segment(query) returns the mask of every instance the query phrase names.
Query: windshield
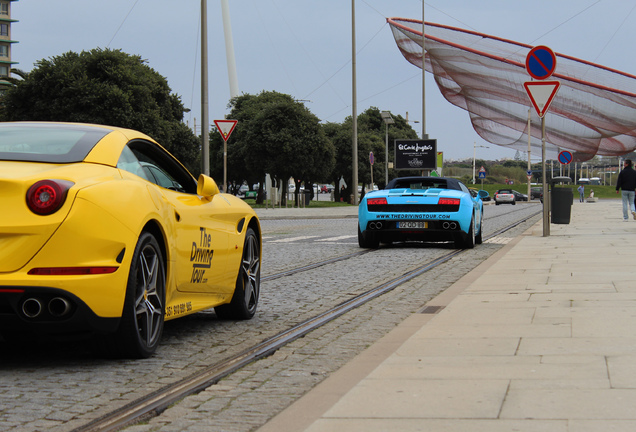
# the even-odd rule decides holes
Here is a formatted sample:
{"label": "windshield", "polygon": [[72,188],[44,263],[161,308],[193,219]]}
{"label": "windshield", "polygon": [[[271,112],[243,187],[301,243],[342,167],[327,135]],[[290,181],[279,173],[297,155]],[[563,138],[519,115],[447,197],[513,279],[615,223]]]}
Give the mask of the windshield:
{"label": "windshield", "polygon": [[88,154],[99,140],[100,140],[112,130],[85,125],[34,123],[0,123],[0,160],[58,163],[72,163],[82,161]]}

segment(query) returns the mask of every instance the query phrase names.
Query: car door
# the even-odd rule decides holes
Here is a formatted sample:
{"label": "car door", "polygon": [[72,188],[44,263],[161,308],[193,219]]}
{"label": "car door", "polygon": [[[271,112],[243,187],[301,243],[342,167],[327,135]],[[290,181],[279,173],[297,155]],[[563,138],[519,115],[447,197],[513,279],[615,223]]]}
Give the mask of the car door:
{"label": "car door", "polygon": [[168,243],[172,245],[172,253],[168,254],[173,272],[173,279],[177,290],[184,292],[213,293],[225,293],[234,288],[228,286],[226,273],[227,267],[229,235],[233,227],[230,220],[224,217],[230,204],[220,194],[209,200],[196,194],[196,182],[192,177],[171,155],[152,143],[138,140],[131,142],[128,146],[141,166],[146,179],[155,185],[153,192],[158,207],[168,206],[170,210],[170,229]]}

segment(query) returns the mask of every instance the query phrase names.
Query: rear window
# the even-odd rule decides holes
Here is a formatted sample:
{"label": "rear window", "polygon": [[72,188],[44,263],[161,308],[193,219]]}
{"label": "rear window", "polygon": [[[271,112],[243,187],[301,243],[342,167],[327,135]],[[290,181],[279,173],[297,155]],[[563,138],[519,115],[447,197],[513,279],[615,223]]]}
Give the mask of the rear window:
{"label": "rear window", "polygon": [[498,190],[497,193],[502,194],[513,194],[513,191],[508,189],[501,189],[503,190]]}
{"label": "rear window", "polygon": [[0,160],[57,163],[72,163],[82,161],[99,141],[112,130],[84,125],[51,124],[35,123],[0,123]]}
{"label": "rear window", "polygon": [[427,189],[432,188],[447,189],[447,183],[445,180],[433,181],[424,181],[408,180],[406,181],[397,181],[393,187],[395,189],[407,188],[410,189]]}

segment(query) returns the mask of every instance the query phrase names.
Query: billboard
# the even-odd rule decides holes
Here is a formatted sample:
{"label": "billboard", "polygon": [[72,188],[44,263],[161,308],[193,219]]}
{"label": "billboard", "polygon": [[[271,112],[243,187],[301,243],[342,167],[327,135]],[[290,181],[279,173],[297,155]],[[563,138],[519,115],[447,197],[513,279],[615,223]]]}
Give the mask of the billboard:
{"label": "billboard", "polygon": [[437,160],[436,139],[428,139],[424,140],[420,139],[413,140],[401,139],[395,139],[395,170],[437,170]]}

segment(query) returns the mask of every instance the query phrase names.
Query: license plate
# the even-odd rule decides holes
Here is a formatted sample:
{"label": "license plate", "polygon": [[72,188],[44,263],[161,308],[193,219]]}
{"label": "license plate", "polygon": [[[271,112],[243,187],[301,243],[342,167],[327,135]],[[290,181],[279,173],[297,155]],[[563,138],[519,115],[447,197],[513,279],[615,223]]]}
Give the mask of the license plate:
{"label": "license plate", "polygon": [[397,228],[402,229],[426,229],[427,227],[427,222],[423,222],[419,221],[416,222],[412,221],[404,221],[402,222],[397,222]]}

